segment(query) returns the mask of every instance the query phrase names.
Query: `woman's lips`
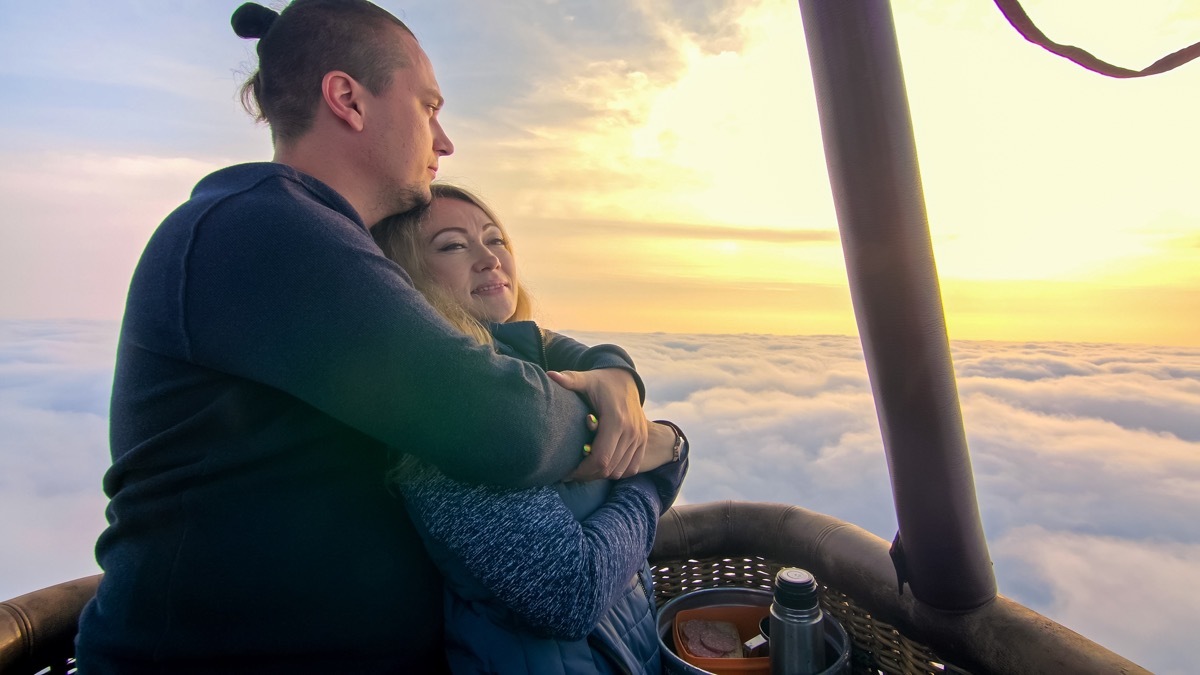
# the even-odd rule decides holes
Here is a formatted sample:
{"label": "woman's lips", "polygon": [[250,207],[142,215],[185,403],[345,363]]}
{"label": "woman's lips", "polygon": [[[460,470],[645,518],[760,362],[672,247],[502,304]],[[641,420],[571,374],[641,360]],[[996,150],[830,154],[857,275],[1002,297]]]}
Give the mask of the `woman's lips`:
{"label": "woman's lips", "polygon": [[492,295],[504,292],[510,285],[506,282],[493,282],[479,286],[472,290],[472,294],[483,295]]}

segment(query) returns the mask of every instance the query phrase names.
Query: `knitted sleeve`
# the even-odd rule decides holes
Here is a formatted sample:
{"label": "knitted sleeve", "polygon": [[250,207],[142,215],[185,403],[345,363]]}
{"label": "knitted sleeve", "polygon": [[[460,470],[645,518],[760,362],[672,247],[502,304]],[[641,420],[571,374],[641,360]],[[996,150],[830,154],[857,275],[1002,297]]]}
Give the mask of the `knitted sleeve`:
{"label": "knitted sleeve", "polygon": [[[648,481],[635,479],[617,481],[608,501],[583,522],[576,520],[553,488],[507,489],[456,482],[427,464],[411,462],[398,480],[409,512],[446,577],[448,587],[455,588],[474,580],[536,635],[573,640],[586,636],[643,564],[653,544],[661,505],[658,493]],[[437,559],[448,554],[454,566]]]}

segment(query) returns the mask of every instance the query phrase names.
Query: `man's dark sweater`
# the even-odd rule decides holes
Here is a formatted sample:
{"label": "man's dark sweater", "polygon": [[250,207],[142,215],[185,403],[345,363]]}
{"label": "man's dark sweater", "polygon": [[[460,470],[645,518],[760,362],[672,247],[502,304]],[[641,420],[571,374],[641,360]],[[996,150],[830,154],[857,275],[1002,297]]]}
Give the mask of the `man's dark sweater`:
{"label": "man's dark sweater", "polygon": [[[412,453],[455,479],[516,487],[555,483],[575,467],[587,437],[584,406],[577,395],[555,386],[537,366],[493,353],[451,328],[427,305],[400,268],[382,256],[353,208],[331,188],[284,165],[266,163],[235,166],[216,172],[197,184],[191,199],[169,216],[151,238],[132,280],[119,344],[111,409],[112,466],[104,480],[110,524],[95,547],[105,578],[81,620],[77,651],[81,673],[285,672],[431,672],[442,668],[440,581],[400,503],[386,488],[387,446]],[[588,367],[629,367],[613,350],[595,350]]]}

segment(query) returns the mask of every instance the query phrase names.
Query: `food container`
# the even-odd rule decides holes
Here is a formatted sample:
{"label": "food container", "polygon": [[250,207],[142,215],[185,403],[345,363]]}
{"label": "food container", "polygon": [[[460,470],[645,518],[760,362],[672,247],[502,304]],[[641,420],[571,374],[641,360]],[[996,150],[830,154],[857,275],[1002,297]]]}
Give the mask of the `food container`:
{"label": "food container", "polygon": [[768,657],[736,658],[716,658],[693,655],[688,649],[681,631],[682,624],[690,620],[726,621],[732,623],[739,632],[739,645],[760,634],[760,623],[768,614],[768,607],[755,605],[714,605],[681,610],[677,612],[673,621],[673,637],[677,655],[688,663],[704,671],[718,675],[770,675],[770,663]]}
{"label": "food container", "polygon": [[[684,593],[670,600],[660,608],[657,625],[664,670],[668,675],[745,675],[749,673],[769,673],[769,659],[765,670],[727,670],[725,664],[720,664],[717,671],[689,663],[676,652],[674,631],[675,619],[682,611],[704,608],[752,607],[756,611],[766,613],[772,600],[772,593],[764,589],[738,588],[709,588]],[[818,675],[846,675],[850,673],[851,643],[845,629],[826,612],[824,620],[826,636],[826,654],[828,667]],[[740,662],[755,661],[762,657],[746,659],[707,659],[707,661]]]}

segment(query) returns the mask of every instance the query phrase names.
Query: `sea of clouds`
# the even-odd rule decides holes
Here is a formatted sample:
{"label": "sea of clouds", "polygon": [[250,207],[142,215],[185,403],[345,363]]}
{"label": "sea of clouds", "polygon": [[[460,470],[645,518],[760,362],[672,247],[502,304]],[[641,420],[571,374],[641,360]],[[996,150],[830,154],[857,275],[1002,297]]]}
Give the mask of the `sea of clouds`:
{"label": "sea of clouds", "polygon": [[[1186,673],[1194,666],[1186,649],[1200,610],[1200,464],[1200,348],[1052,343],[954,342],[952,348],[983,520],[1001,592],[1158,673]],[[679,422],[692,440],[692,468],[681,499],[691,503],[728,499],[794,503],[850,521],[888,540],[896,532],[890,486],[862,353],[856,338],[831,336],[692,335],[571,332],[586,343],[619,343],[632,353],[649,388],[648,414]],[[108,464],[107,411],[117,324],[75,321],[0,321],[0,542],[0,599],[97,571],[91,548],[104,523],[101,478]]]}

